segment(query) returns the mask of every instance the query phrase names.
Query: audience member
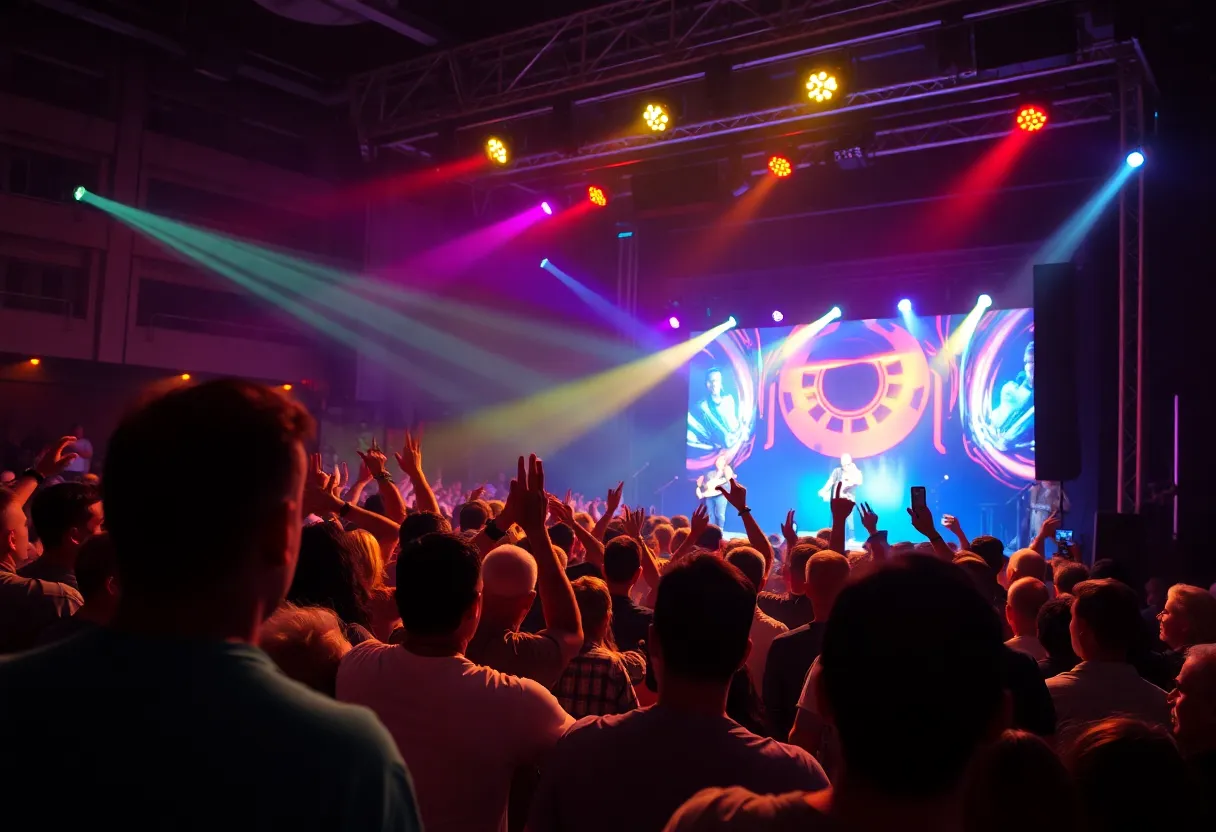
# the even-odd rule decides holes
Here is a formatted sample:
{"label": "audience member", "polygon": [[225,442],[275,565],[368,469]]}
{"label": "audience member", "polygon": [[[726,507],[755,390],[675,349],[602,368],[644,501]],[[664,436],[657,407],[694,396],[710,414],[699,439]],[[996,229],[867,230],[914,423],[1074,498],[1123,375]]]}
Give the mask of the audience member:
{"label": "audience member", "polygon": [[1057,754],[1045,740],[1031,733],[1010,730],[981,752],[968,774],[965,794],[964,829],[971,832],[1074,832],[1077,821],[1077,797],[1071,778]]}
{"label": "audience member", "polygon": [[83,425],[77,424],[73,429],[71,442],[67,449],[73,455],[63,473],[67,481],[79,481],[89,474],[94,454],[94,449],[90,440],[85,437]]}
{"label": "audience member", "polygon": [[550,692],[532,680],[511,676],[470,662],[463,653],[478,626],[482,602],[480,557],[476,548],[458,535],[433,533],[407,545],[399,555],[397,600],[404,628],[404,643],[392,646],[370,640],[356,647],[342,659],[337,678],[337,699],[370,707],[388,728],[414,776],[422,818],[428,832],[458,832],[505,829],[510,782],[517,767],[539,765],[573,721]]}
{"label": "audience member", "polygon": [[30,510],[30,520],[43,544],[43,554],[17,571],[25,577],[60,583],[79,589],[75,569],[77,552],[82,544],[91,537],[101,532],[104,522],[100,492],[96,488],[79,482],[67,482],[41,489],[33,498]]}
{"label": "audience member", "polygon": [[[658,683],[658,705],[626,714],[582,719],[561,741],[542,777],[532,809],[529,827],[534,832],[565,829],[592,832],[599,830],[660,829],[677,807],[701,788],[737,784],[759,790],[821,789],[828,784],[817,762],[803,751],[752,734],[725,716],[725,702],[731,679],[746,659],[755,600],[754,588],[738,569],[717,557],[697,554],[670,568],[661,581],[648,644]],[[581,784],[592,783],[606,795],[630,794],[628,800],[588,801]]]}
{"label": "audience member", "polygon": [[648,638],[648,631],[653,618],[653,611],[633,602],[630,596],[631,591],[642,575],[641,545],[635,540],[623,534],[608,542],[604,549],[603,570],[612,598],[612,632],[617,645],[621,650],[632,650]]}
{"label": "audience member", "polygon": [[1182,666],[1186,649],[1194,645],[1216,643],[1216,598],[1202,588],[1184,584],[1175,584],[1168,589],[1165,605],[1157,617],[1159,624],[1159,638],[1169,649],[1166,655],[1175,676]]}
{"label": "audience member", "polygon": [[[961,785],[969,766],[984,746],[1002,732],[1007,712],[1003,681],[1005,651],[999,618],[962,575],[935,557],[909,556],[879,569],[841,592],[832,611],[819,660],[822,670],[814,685],[818,708],[836,728],[845,764],[833,788],[817,792],[781,795],[777,783],[705,790],[684,805],[666,826],[670,831],[733,829],[954,829],[963,812]],[[773,798],[750,793],[747,788],[771,794]]]}
{"label": "audience member", "polygon": [[337,522],[328,521],[307,526],[301,531],[299,554],[294,576],[287,594],[287,600],[301,606],[322,606],[335,612],[342,623],[344,634],[353,645],[371,638],[370,587],[366,582],[361,553],[352,539]]}
{"label": "audience member", "polygon": [[1199,798],[1186,765],[1173,739],[1162,726],[1128,718],[1106,718],[1089,725],[1065,748],[1064,761],[1074,780],[1079,798],[1082,824],[1088,832],[1142,832],[1146,830],[1197,829],[1201,815]]}
{"label": "audience member", "polygon": [[[1048,659],[1048,653],[1037,637],[1037,619],[1039,611],[1048,600],[1048,591],[1044,583],[1036,578],[1027,576],[1018,578],[1010,583],[1005,611],[1006,620],[1014,635],[1005,643],[1010,647],[1032,657],[1037,662]],[[1011,564],[1018,559],[1016,554]]]}
{"label": "audience member", "polygon": [[1042,582],[1046,580],[1047,572],[1047,561],[1041,553],[1033,549],[1022,549],[1017,551],[1010,557],[1007,569],[1007,584],[1010,588],[1017,581],[1026,577],[1030,577]]}
{"label": "audience member", "polygon": [[802,538],[789,552],[785,560],[786,582],[788,589],[785,593],[778,594],[767,592],[761,592],[758,597],[758,607],[766,614],[792,629],[811,623],[815,616],[810,600],[806,595],[806,574],[807,564],[813,554],[823,549],[824,545],[818,538]]}
{"label": "audience member", "polygon": [[1071,594],[1077,584],[1089,578],[1089,570],[1084,564],[1077,562],[1060,560],[1056,566],[1057,561],[1053,561],[1054,569],[1053,583],[1057,595]]}
{"label": "audience member", "polygon": [[[139,799],[122,801],[122,825],[138,829],[420,829],[408,773],[387,732],[368,711],[339,704],[285,677],[253,643],[263,620],[278,606],[292,580],[304,515],[318,495],[307,489],[304,443],[312,435],[313,419],[298,405],[269,388],[241,381],[218,381],[175,389],[130,413],[115,430],[106,453],[106,525],[114,544],[121,593],[112,624],[0,663],[0,712],[21,717],[0,720],[0,780],[47,824],[45,807],[61,805],[67,788],[74,806],[112,806],[138,782]],[[175,478],[171,487],[149,487],[164,480],[167,453],[191,466],[190,476]],[[240,478],[218,460],[240,460]],[[36,825],[13,819],[7,816],[14,829]]]}
{"label": "audience member", "polygon": [[358,565],[362,580],[369,590],[368,609],[371,623],[368,628],[375,638],[385,642],[400,621],[393,590],[387,583],[387,574],[381,545],[374,535],[364,529],[352,529],[348,534],[358,557]]}
{"label": "audience member", "polygon": [[1197,783],[1208,800],[1209,817],[1216,808],[1216,645],[1206,644],[1190,648],[1169,698],[1174,734],[1191,767]]}
{"label": "audience member", "polygon": [[1047,684],[1056,708],[1061,735],[1066,741],[1091,724],[1116,715],[1132,716],[1162,728],[1169,725],[1169,708],[1164,691],[1141,678],[1129,660],[1129,653],[1138,638],[1141,626],[1138,603],[1134,591],[1122,583],[1108,578],[1085,581],[1076,586],[1070,628],[1073,649],[1082,661],[1074,668],[1048,679]]}
{"label": "audience member", "polygon": [[489,519],[494,516],[490,507],[486,501],[478,499],[466,503],[460,507],[458,514],[460,531],[480,531]]}
{"label": "audience member", "polygon": [[103,532],[90,538],[81,545],[76,555],[75,570],[80,593],[84,600],[83,605],[70,617],[57,619],[41,632],[38,644],[47,644],[109,624],[117,608],[119,593],[114,547],[109,535]]}
{"label": "audience member", "polygon": [[659,523],[653,529],[652,534],[656,544],[656,554],[662,558],[669,558],[674,550],[673,543],[676,531],[674,527],[669,523]]}
{"label": "audience member", "polygon": [[345,635],[342,622],[332,610],[322,607],[301,607],[285,601],[261,626],[258,636],[258,644],[287,676],[331,698],[335,696],[337,671],[341,660],[353,647]]}
{"label": "audience member", "polygon": [[1044,680],[1065,672],[1070,671],[1081,662],[1073,650],[1070,630],[1072,614],[1071,609],[1073,600],[1070,596],[1050,600],[1041,607],[1036,619],[1036,632],[1038,640],[1047,654],[1047,658],[1039,661],[1039,668]]}
{"label": "audience member", "polygon": [[580,612],[585,640],[581,651],[569,662],[553,690],[563,709],[575,718],[623,713],[638,707],[638,700],[631,681],[629,669],[616,648],[610,628],[612,616],[611,597],[607,584],[598,578],[587,576],[573,581],[573,589]]}
{"label": "audience member", "polygon": [[[763,698],[763,680],[767,658],[774,639],[789,631],[786,626],[772,618],[756,607],[750,632],[751,647],[745,665],[758,695]],[[732,548],[726,556],[727,561],[738,568],[757,590],[763,586],[765,574],[765,564],[763,556],[753,548],[745,545]],[[781,735],[781,739],[789,735]]]}

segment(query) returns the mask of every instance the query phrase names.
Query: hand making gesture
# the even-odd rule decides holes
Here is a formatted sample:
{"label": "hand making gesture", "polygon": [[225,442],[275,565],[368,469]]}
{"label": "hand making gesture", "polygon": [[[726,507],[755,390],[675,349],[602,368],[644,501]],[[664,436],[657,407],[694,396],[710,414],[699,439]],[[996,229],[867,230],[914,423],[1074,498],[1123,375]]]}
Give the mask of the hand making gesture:
{"label": "hand making gesture", "polygon": [[78,440],[76,436],[64,436],[48,447],[39,455],[33,467],[35,471],[45,479],[62,473],[79,454],[73,453],[65,453],[66,449]]}
{"label": "hand making gesture", "polygon": [[787,550],[792,549],[798,542],[797,528],[795,518],[795,509],[790,509],[787,513],[786,521],[781,525],[781,531],[786,544]]}
{"label": "hand making gesture", "polygon": [[519,524],[529,536],[537,531],[544,532],[548,509],[548,496],[544,489],[544,477],[543,462],[533,454],[528,457],[526,468],[524,456],[518,457],[517,477],[511,482],[507,504],[511,507],[513,520]]}
{"label": "hand making gesture", "polygon": [[862,526],[864,527],[871,537],[877,533],[877,529],[879,517],[871,508],[868,503],[863,502],[858,504],[857,508]]}
{"label": "hand making gesture", "polygon": [[402,452],[395,454],[397,462],[404,473],[412,479],[420,475],[422,471],[421,431],[417,431],[417,436],[406,429],[404,436]]}
{"label": "hand making gesture", "polygon": [[614,516],[621,503],[624,482],[620,481],[615,489],[610,489],[607,497],[605,513],[610,518]]}
{"label": "hand making gesture", "polygon": [[642,531],[644,527],[646,516],[645,509],[641,507],[631,511],[626,505],[624,513],[623,525],[626,535],[641,542],[643,538]]}
{"label": "hand making gesture", "polygon": [[834,494],[830,502],[830,510],[834,523],[847,519],[854,509],[855,504],[851,499],[842,496],[843,483],[839,481],[836,485]]}
{"label": "hand making gesture", "polygon": [[360,457],[363,464],[367,467],[373,478],[380,478],[385,472],[385,466],[388,458],[378,446],[377,441],[373,438],[370,448],[367,452],[356,451]]}
{"label": "hand making gesture", "polygon": [[745,487],[737,483],[735,478],[729,479],[729,492],[724,485],[717,486],[717,491],[723,495],[731,506],[737,511],[742,514],[747,507],[746,502],[747,491]]}

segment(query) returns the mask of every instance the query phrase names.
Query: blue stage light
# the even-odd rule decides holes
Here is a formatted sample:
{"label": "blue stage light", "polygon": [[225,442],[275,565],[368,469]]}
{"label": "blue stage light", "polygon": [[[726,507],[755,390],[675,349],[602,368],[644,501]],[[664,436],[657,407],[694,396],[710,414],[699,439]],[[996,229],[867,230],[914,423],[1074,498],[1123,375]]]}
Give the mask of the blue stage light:
{"label": "blue stage light", "polygon": [[904,298],[899,301],[897,305],[898,310],[901,314],[906,315],[910,314],[912,311],[912,303],[910,299]]}
{"label": "blue stage light", "polygon": [[992,306],[993,301],[989,294],[981,294],[977,300],[977,306],[982,309],[986,309]]}
{"label": "blue stage light", "polygon": [[548,258],[544,258],[540,263],[540,267],[543,268],[547,268],[549,264],[549,262]]}
{"label": "blue stage light", "polygon": [[1134,150],[1127,155],[1126,160],[1127,165],[1132,168],[1137,168],[1143,165],[1145,157],[1141,150]]}
{"label": "blue stage light", "polygon": [[835,306],[829,311],[830,319],[836,319],[842,317],[842,311],[839,306]]}
{"label": "blue stage light", "polygon": [[680,321],[677,316],[672,316],[668,318],[668,323],[671,329],[675,330],[680,328]]}
{"label": "blue stage light", "polygon": [[736,318],[733,315],[728,318],[727,324],[731,327],[735,327],[737,324]]}

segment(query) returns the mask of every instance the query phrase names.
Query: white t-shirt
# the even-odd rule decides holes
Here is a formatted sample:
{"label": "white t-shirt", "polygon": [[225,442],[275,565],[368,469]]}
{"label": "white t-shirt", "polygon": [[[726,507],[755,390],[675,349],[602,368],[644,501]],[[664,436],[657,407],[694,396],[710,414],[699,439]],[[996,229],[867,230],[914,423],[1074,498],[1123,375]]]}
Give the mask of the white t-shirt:
{"label": "white t-shirt", "polygon": [[764,613],[757,607],[754,611],[753,621],[750,631],[750,637],[752,644],[746,663],[757,691],[762,697],[763,691],[762,687],[766,662],[770,647],[774,639],[789,630],[786,625]]}
{"label": "white t-shirt", "polygon": [[554,695],[537,683],[473,664],[465,657],[422,657],[403,648],[368,640],[343,657],[337,676],[337,699],[373,709],[394,738],[413,779],[424,827],[430,832],[491,832],[507,830],[507,804],[511,779],[517,767],[539,764],[574,720],[560,706]]}
{"label": "white t-shirt", "polygon": [[1049,658],[1047,652],[1036,636],[1015,636],[1005,642],[1006,646],[1023,653],[1029,655],[1037,661],[1042,661]]}
{"label": "white t-shirt", "polygon": [[93,447],[90,441],[86,438],[79,438],[67,448],[67,452],[78,453],[77,457],[69,462],[65,470],[71,472],[83,474],[90,472],[91,462],[91,458],[86,458],[83,454],[87,453],[91,456],[93,452]]}

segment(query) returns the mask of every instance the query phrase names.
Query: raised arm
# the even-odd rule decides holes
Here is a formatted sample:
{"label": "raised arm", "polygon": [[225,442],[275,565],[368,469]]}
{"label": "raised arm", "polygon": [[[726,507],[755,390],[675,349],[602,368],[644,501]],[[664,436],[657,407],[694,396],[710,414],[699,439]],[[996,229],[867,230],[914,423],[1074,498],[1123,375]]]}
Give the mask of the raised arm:
{"label": "raised arm", "polygon": [[368,483],[372,482],[372,476],[366,464],[361,462],[356,480],[345,496],[346,501],[358,506],[363,491]]}
{"label": "raised arm", "polygon": [[24,506],[40,485],[47,479],[63,472],[66,468],[79,455],[66,449],[76,441],[75,436],[64,436],[43,450],[39,455],[32,468],[22,474],[14,481],[11,491],[18,506]]}
{"label": "raised arm", "polygon": [[372,446],[366,453],[358,452],[364,464],[378,484],[378,489],[387,517],[398,525],[405,520],[406,512],[405,502],[386,467],[387,457],[378,447],[373,438]]}
{"label": "raised arm", "polygon": [[517,511],[516,520],[523,528],[538,568],[537,587],[545,618],[545,632],[559,643],[565,662],[577,655],[583,644],[581,617],[571,584],[553,548],[546,525],[548,510],[548,496],[544,490],[543,462],[533,454],[528,459],[526,469],[524,457],[519,457],[517,479],[510,484],[510,492]]}
{"label": "raised arm", "polygon": [[699,539],[709,526],[708,508],[702,504],[697,506],[690,518],[689,534],[679,548],[672,554],[671,561],[675,562],[688,555],[698,546]]}
{"label": "raised arm", "polygon": [[771,543],[754,518],[751,510],[746,503],[747,490],[732,477],[729,481],[729,490],[724,486],[718,486],[717,491],[723,495],[731,506],[739,513],[750,543],[765,559],[765,576],[770,572],[775,556]]}
{"label": "raised arm", "polygon": [[1043,523],[1036,536],[1029,547],[1045,557],[1046,557],[1045,544],[1048,539],[1054,539],[1055,535],[1061,524],[1058,512],[1053,511]]}
{"label": "raised arm", "polygon": [[953,561],[953,553],[949,548],[935,526],[931,510],[926,505],[916,508],[908,508],[907,510],[914,528],[928,539],[937,555],[944,560]]}
{"label": "raised arm", "polygon": [[787,558],[789,553],[798,542],[798,536],[794,509],[790,509],[787,513],[786,521],[781,525],[781,530],[785,544],[785,549]]}
{"label": "raised arm", "polygon": [[625,533],[639,544],[641,551],[641,565],[643,578],[653,594],[657,589],[660,578],[658,561],[653,552],[648,546],[643,533],[646,517],[645,509],[640,507],[631,511],[626,506],[624,521]]}
{"label": "raised arm", "polygon": [[395,455],[399,465],[410,481],[415,495],[415,508],[420,511],[430,511],[441,515],[440,508],[434,492],[427,480],[423,471],[420,445],[421,434],[414,436],[407,429],[404,439],[402,453]]}
{"label": "raised arm", "polygon": [[388,518],[345,502],[331,491],[332,477],[323,471],[320,454],[313,454],[312,468],[307,478],[304,491],[304,512],[321,516],[336,515],[356,528],[361,528],[371,533],[381,545],[383,551],[391,552],[398,542],[399,525]]}
{"label": "raised arm", "polygon": [[886,559],[888,552],[887,532],[878,530],[878,515],[871,508],[868,503],[859,503],[858,508],[862,525],[868,533],[868,541],[870,548],[871,559],[875,563],[880,563]]}
{"label": "raised arm", "polygon": [[970,542],[965,533],[958,518],[949,514],[942,515],[942,525],[953,533],[958,541],[960,549],[966,550],[970,550]]}
{"label": "raised arm", "polygon": [[604,543],[575,521],[573,509],[566,503],[560,501],[556,496],[549,494],[548,499],[550,514],[560,522],[572,527],[575,537],[582,545],[586,553],[586,560],[602,569],[604,554]]}
{"label": "raised arm", "polygon": [[843,480],[836,484],[832,498],[829,505],[832,517],[832,529],[829,541],[829,549],[843,555],[847,553],[846,522],[853,511],[855,505],[853,501],[842,496]]}
{"label": "raised arm", "polygon": [[624,485],[622,480],[615,489],[610,489],[608,493],[605,513],[599,517],[592,531],[597,540],[603,541],[609,524],[613,518],[620,504]]}

